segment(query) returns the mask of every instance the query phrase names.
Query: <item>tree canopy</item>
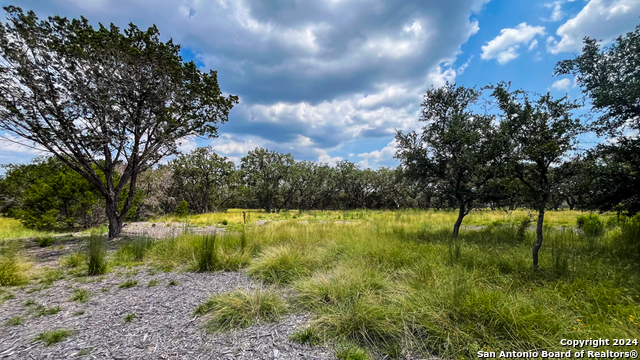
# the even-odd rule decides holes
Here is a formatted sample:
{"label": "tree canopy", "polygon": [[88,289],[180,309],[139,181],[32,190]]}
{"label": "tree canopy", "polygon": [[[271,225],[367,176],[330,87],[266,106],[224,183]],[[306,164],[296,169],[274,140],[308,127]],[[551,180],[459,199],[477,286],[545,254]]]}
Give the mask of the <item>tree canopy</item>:
{"label": "tree canopy", "polygon": [[[190,136],[217,136],[218,125],[228,120],[229,110],[239,101],[236,95],[223,96],[214,70],[203,74],[192,61],[184,63],[179,53],[180,47],[171,40],[162,43],[156,25],[144,31],[132,24],[123,31],[112,24],[94,29],[86,18],[72,19],[56,16],[41,21],[32,11],[25,14],[19,7],[4,7],[7,14],[7,23],[0,23],[0,129],[43,147],[85,178],[105,197],[110,237],[118,236],[125,217],[133,204],[137,176],[166,156],[176,153],[181,140]],[[119,197],[126,186],[128,190],[122,209],[118,209]],[[116,183],[115,167],[122,163],[125,167]]]}

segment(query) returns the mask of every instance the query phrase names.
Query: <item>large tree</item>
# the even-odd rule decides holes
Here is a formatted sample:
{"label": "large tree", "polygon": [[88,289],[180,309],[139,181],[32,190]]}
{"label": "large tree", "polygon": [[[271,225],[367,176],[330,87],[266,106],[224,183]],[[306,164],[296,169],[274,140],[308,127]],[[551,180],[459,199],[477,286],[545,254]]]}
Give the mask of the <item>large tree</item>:
{"label": "large tree", "polygon": [[552,199],[551,194],[566,175],[559,167],[576,148],[577,142],[576,138],[582,129],[580,122],[572,116],[572,111],[580,106],[563,98],[555,100],[548,94],[540,96],[538,100],[532,101],[526,92],[519,90],[511,92],[507,84],[502,83],[493,88],[493,94],[501,111],[501,123],[510,140],[508,151],[509,173],[522,184],[523,198],[538,212],[536,232],[537,239],[532,250],[533,268],[538,270],[538,254],[543,242],[543,227],[545,212]]}
{"label": "large tree", "polygon": [[473,113],[470,107],[476,104],[481,94],[477,89],[447,83],[444,87],[429,89],[422,103],[422,116],[419,120],[427,123],[420,134],[414,131],[406,134],[398,132],[396,136],[397,146],[396,158],[400,159],[410,177],[422,180],[424,184],[430,184],[438,190],[440,196],[452,206],[458,209],[458,216],[453,229],[453,238],[457,237],[463,219],[471,210],[477,201],[482,199],[490,181],[499,175],[504,156],[503,138],[498,128],[494,125],[492,116]]}
{"label": "large tree", "polygon": [[[105,198],[110,238],[120,234],[125,216],[132,206],[138,174],[151,167],[164,157],[175,153],[180,140],[190,136],[217,136],[217,125],[228,120],[229,111],[238,100],[237,96],[223,96],[218,84],[216,72],[203,73],[191,62],[182,62],[180,47],[171,41],[162,42],[155,25],[144,31],[131,24],[122,33],[117,26],[93,28],[85,18],[70,20],[57,16],[40,21],[33,12],[24,13],[20,8],[10,6],[5,8],[8,22],[0,24],[0,129],[36,144],[50,152],[93,184]],[[122,162],[125,168],[116,181],[115,167]],[[125,187],[124,202],[119,206],[120,198]],[[105,176],[99,176],[97,169]]]}
{"label": "large tree", "polygon": [[596,165],[586,178],[589,182],[588,186],[592,193],[587,204],[589,208],[603,210],[616,210],[633,214],[640,212],[640,161],[638,157],[640,150],[640,139],[638,135],[640,128],[640,24],[635,30],[617,38],[610,46],[602,47],[595,39],[585,38],[582,53],[573,59],[561,61],[556,66],[555,75],[574,75],[585,96],[591,100],[596,117],[589,127],[600,135],[605,134],[617,138],[612,143],[602,144],[591,150],[589,156]]}

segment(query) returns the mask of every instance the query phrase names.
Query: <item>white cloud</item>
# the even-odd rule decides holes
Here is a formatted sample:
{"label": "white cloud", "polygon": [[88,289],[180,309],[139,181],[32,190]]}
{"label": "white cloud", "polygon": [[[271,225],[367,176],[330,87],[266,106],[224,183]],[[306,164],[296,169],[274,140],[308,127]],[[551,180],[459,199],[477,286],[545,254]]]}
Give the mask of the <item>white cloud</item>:
{"label": "white cloud", "polygon": [[394,155],[395,157],[397,142],[394,140],[389,143],[381,150],[375,150],[370,152],[357,154],[357,157],[365,158],[358,163],[362,168],[368,168],[389,165],[395,162]]}
{"label": "white cloud", "polygon": [[570,78],[563,78],[565,79],[560,79],[553,82],[551,86],[551,88],[557,91],[568,91],[571,86],[572,82]]}
{"label": "white cloud", "polygon": [[582,40],[586,36],[600,40],[610,41],[615,37],[628,31],[631,31],[637,23],[640,12],[640,1],[636,0],[590,0],[584,8],[574,17],[568,20],[557,29],[556,35],[560,37],[559,41],[554,38],[547,43],[547,51],[554,54],[565,52],[580,51],[582,47]]}
{"label": "white cloud", "polygon": [[490,41],[485,45],[481,47],[482,51],[481,58],[485,60],[497,59],[498,63],[502,65],[518,57],[519,56],[518,51],[521,45],[528,45],[536,36],[545,34],[545,28],[541,26],[531,26],[521,22],[516,28],[510,28],[502,29],[500,35]]}
{"label": "white cloud", "polygon": [[344,159],[343,158],[339,156],[333,157],[329,156],[326,152],[327,151],[323,151],[318,157],[318,162],[322,164],[328,164],[331,166],[335,166],[337,162],[338,162]]}
{"label": "white cloud", "polygon": [[534,39],[531,43],[528,48],[528,51],[530,51],[536,48],[538,44],[538,41]]}
{"label": "white cloud", "polygon": [[552,8],[552,13],[549,18],[543,18],[542,21],[552,22],[561,21],[564,16],[564,14],[561,8],[562,4],[562,1],[555,1],[552,3],[548,3],[543,5],[548,8]]}

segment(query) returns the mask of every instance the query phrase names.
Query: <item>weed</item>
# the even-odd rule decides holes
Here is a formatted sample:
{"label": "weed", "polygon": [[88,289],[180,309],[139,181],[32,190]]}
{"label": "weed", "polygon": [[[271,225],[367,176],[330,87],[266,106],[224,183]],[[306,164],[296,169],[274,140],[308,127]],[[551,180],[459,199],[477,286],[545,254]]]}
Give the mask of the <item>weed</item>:
{"label": "weed", "polygon": [[336,352],[336,357],[340,360],[370,360],[369,356],[365,350],[357,346],[351,345],[346,345],[348,346],[342,345],[344,346],[340,346]]}
{"label": "weed", "polygon": [[72,330],[64,329],[56,329],[58,330],[46,331],[39,334],[36,338],[36,340],[43,341],[47,347],[51,345],[62,341],[74,333]]}
{"label": "weed", "polygon": [[13,326],[17,326],[22,324],[23,322],[22,318],[18,316],[19,317],[14,317],[7,320],[7,324]]}
{"label": "weed", "polygon": [[153,287],[157,285],[158,283],[158,281],[156,280],[150,280],[148,284],[148,287]]}
{"label": "weed", "polygon": [[79,351],[78,351],[77,355],[80,356],[85,356],[90,354],[91,350],[90,348],[85,348],[87,349],[83,349]]}
{"label": "weed", "polygon": [[75,312],[74,311],[73,316],[80,316],[85,314],[85,310],[80,310]]}
{"label": "weed", "polygon": [[167,286],[176,286],[178,285],[178,281],[174,280],[172,280],[168,282]]}
{"label": "weed", "polygon": [[90,236],[87,249],[87,257],[88,275],[92,276],[97,275],[101,275],[107,272],[107,265],[106,252],[104,244],[103,236],[95,234]]}
{"label": "weed", "polygon": [[83,303],[89,302],[88,301],[91,296],[91,293],[86,289],[75,289],[73,294],[70,299],[72,301],[77,301]]}
{"label": "weed", "polygon": [[137,286],[138,282],[134,280],[128,280],[118,285],[119,288],[124,288],[126,289],[131,288]]}
{"label": "weed", "polygon": [[208,301],[198,306],[193,313],[202,315],[207,314],[211,316],[207,323],[207,330],[215,332],[239,328],[245,328],[257,321],[271,322],[280,319],[282,315],[287,312],[287,305],[281,297],[268,291],[263,291],[257,290],[251,291],[237,290],[229,293],[225,293],[211,297]]}
{"label": "weed", "polygon": [[229,224],[229,221],[227,219],[223,219],[221,222],[221,224],[225,226]]}
{"label": "weed", "polygon": [[101,292],[105,293],[103,292],[107,292],[111,289],[109,288],[105,287],[101,289]]}
{"label": "weed", "polygon": [[136,314],[127,314],[124,318],[124,322],[126,323],[130,323],[131,322],[137,317]]}
{"label": "weed", "polygon": [[36,304],[35,300],[33,299],[28,299],[24,302],[24,306],[31,306]]}
{"label": "weed", "polygon": [[56,314],[62,310],[59,306],[48,308],[43,305],[36,305],[36,307],[32,309],[32,312],[35,312],[35,316],[38,317],[52,315]]}
{"label": "weed", "polygon": [[63,278],[64,278],[63,272],[61,270],[53,269],[47,269],[44,274],[44,276],[40,279],[40,283],[44,284],[49,285],[53,284],[54,282]]}

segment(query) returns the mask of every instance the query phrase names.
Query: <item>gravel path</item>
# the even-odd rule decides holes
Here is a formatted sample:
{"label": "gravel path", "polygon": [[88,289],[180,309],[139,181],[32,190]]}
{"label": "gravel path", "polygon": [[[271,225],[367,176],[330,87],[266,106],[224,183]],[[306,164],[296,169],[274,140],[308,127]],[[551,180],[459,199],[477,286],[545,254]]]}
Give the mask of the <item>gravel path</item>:
{"label": "gravel path", "polygon": [[[240,331],[211,335],[202,330],[205,318],[192,316],[193,310],[211,295],[240,289],[252,289],[263,286],[241,273],[226,272],[204,273],[156,272],[146,266],[130,269],[116,268],[113,272],[101,277],[66,278],[55,282],[49,287],[42,289],[42,284],[32,284],[22,287],[4,288],[15,296],[0,303],[0,359],[336,359],[328,348],[304,346],[287,340],[289,335],[308,321],[308,315],[294,314],[275,324],[259,324]],[[41,333],[56,329],[71,329],[73,334],[61,342],[48,346],[34,339]],[[76,289],[86,289],[92,295],[87,303],[69,300]],[[38,316],[38,309],[49,309],[60,306],[60,311],[54,314]],[[43,258],[44,262],[57,262],[58,251]],[[135,287],[121,288],[117,286],[129,280],[138,282]],[[18,317],[22,319],[21,325],[10,325],[8,320]],[[132,322],[124,322],[127,314],[136,314]],[[154,286],[147,286],[151,280],[158,283]],[[172,280],[178,284],[169,285]]]}

